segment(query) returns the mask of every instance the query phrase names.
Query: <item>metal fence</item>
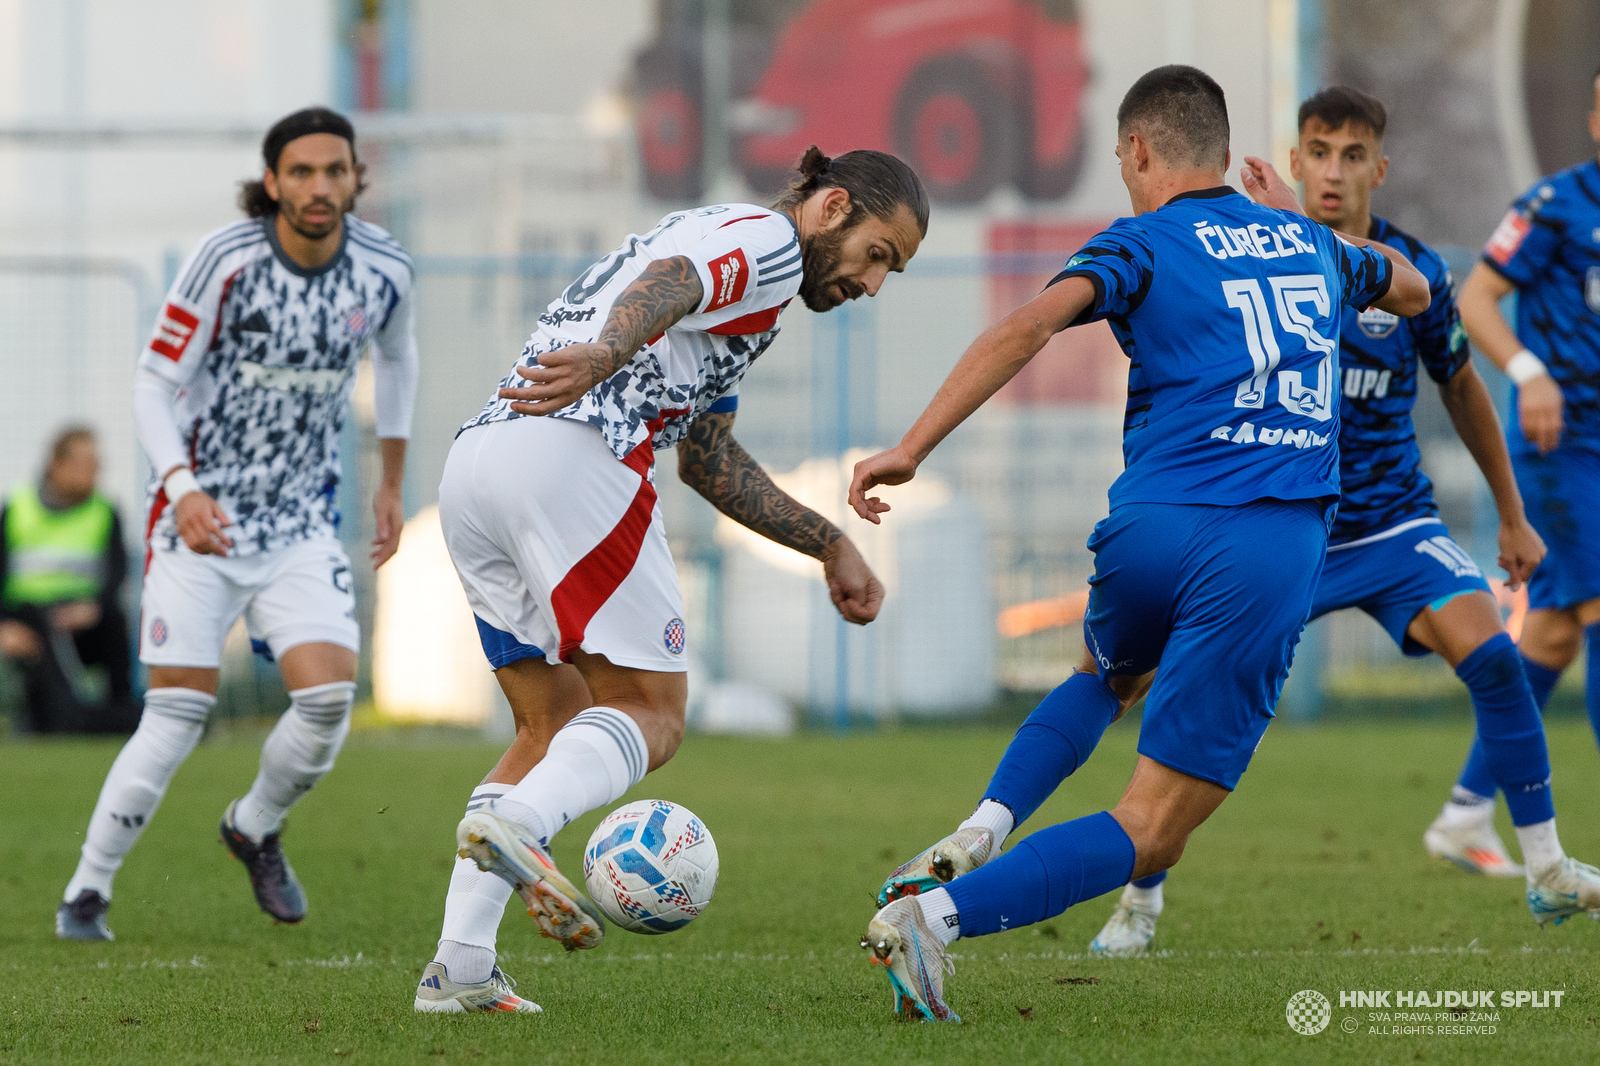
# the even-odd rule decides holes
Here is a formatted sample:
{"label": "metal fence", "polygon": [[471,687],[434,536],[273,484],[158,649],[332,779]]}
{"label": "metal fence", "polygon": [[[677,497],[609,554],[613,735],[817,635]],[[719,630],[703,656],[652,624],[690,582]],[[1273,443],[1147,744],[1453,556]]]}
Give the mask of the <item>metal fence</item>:
{"label": "metal fence", "polygon": [[[882,621],[864,630],[839,622],[827,601],[817,565],[741,532],[676,481],[670,456],[663,456],[657,480],[689,611],[697,685],[731,684],[764,691],[827,721],[846,722],[853,716],[936,715],[980,709],[1005,692],[1038,692],[1061,680],[1081,653],[1077,614],[1092,562],[1084,542],[1106,508],[1106,488],[1121,470],[1120,431],[1125,362],[1104,333],[1072,330],[935,453],[882,531],[845,514],[844,488],[854,453],[892,443],[915,418],[971,338],[1038,287],[1062,262],[1062,252],[1004,251],[985,256],[919,258],[878,295],[821,316],[790,306],[782,334],[741,383],[737,436],[789,489],[842,524],[883,576],[891,595]],[[0,261],[0,471],[6,484],[36,475],[49,433],[67,421],[87,421],[99,431],[106,460],[105,486],[122,508],[130,537],[142,533],[144,461],[135,441],[127,397],[135,359],[152,317],[157,289],[137,268],[110,260],[14,258]],[[419,256],[417,298],[422,377],[407,483],[408,514],[430,507],[456,427],[479,408],[509,366],[549,300],[589,261],[572,255]],[[1405,661],[1371,620],[1351,611],[1314,625],[1305,638],[1287,700],[1292,712],[1312,715],[1379,690],[1427,696],[1450,686],[1448,669],[1433,661]],[[1418,438],[1446,520],[1460,543],[1493,573],[1496,523],[1489,495],[1430,387],[1423,385],[1417,409]],[[369,405],[362,387],[344,437],[343,534],[353,557],[361,558],[372,533],[368,499],[376,470]],[[239,645],[230,648],[223,713],[272,712],[281,698],[274,674]],[[358,592],[369,634],[376,585],[365,571]],[[1484,378],[1504,398],[1504,378],[1488,370]]]}

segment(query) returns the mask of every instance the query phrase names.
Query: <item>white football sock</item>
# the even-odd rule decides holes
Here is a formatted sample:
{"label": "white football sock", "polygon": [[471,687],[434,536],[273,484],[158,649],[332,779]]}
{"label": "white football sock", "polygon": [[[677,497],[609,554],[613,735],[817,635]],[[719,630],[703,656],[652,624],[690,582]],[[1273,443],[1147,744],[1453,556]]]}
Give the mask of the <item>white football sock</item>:
{"label": "white football sock", "polygon": [[[481,871],[472,859],[456,858],[445,903],[445,914],[435,961],[444,965],[451,980],[465,984],[480,983],[488,979],[495,963],[497,930],[512,891],[510,884],[495,874]],[[512,786],[501,783],[484,783],[475,788],[466,809],[470,814],[508,791]]]}
{"label": "white football sock", "polygon": [[984,799],[973,815],[959,825],[958,829],[973,827],[989,828],[994,834],[995,838],[991,854],[991,858],[999,853],[1000,846],[1014,828],[1014,814],[1006,805],[991,799]]}
{"label": "white football sock", "polygon": [[1466,804],[1452,800],[1443,805],[1439,819],[1446,827],[1455,828],[1470,826],[1481,826],[1492,821],[1495,809],[1492,799],[1480,803]]}
{"label": "white football sock", "polygon": [[279,829],[286,813],[332,766],[350,727],[350,712],[356,689],[355,682],[335,682],[291,691],[291,707],[282,715],[263,747],[259,772],[249,792],[234,806],[233,827],[257,844]]}
{"label": "white football sock", "polygon": [[1458,785],[1452,787],[1450,804],[1471,808],[1493,804],[1494,796],[1484,796]]}
{"label": "white football sock", "polygon": [[1530,876],[1542,873],[1566,857],[1558,837],[1555,820],[1550,820],[1532,825],[1515,827],[1525,866]]}
{"label": "white football sock", "polygon": [[626,714],[613,708],[593,707],[578,714],[551,739],[546,756],[511,790],[491,804],[496,813],[524,826],[547,846],[556,833],[582,814],[618,799],[647,773],[649,758],[648,748],[638,725]]}
{"label": "white football sock", "polygon": [[953,899],[945,888],[941,887],[915,896],[925,921],[944,946],[948,946],[960,937],[959,915]]}
{"label": "white football sock", "polygon": [[1151,888],[1140,888],[1130,882],[1125,888],[1122,897],[1122,901],[1135,905],[1143,910],[1156,915],[1160,914],[1164,905],[1163,889],[1164,881]]}
{"label": "white football sock", "polygon": [[64,898],[72,902],[83,889],[93,889],[109,901],[114,876],[157,808],[175,772],[197,744],[215,698],[203,692],[181,688],[161,688],[148,690],[138,728],[119,753],[105,780],[87,830],[77,870],[68,885]]}

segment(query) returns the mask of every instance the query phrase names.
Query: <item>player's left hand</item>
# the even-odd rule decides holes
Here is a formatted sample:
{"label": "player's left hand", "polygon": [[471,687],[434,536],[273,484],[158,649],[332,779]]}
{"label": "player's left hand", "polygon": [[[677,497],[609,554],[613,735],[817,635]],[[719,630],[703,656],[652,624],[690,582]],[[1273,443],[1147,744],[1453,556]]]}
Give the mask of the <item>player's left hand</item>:
{"label": "player's left hand", "polygon": [[395,487],[381,486],[373,496],[373,506],[376,523],[376,535],[373,541],[374,548],[370,557],[376,570],[397,553],[404,522],[404,511],[401,491]]}
{"label": "player's left hand", "polygon": [[1541,537],[1526,519],[1520,516],[1510,521],[1501,523],[1498,536],[1498,565],[1508,573],[1507,587],[1515,591],[1528,579],[1547,553],[1547,548]]}
{"label": "player's left hand", "polygon": [[1246,156],[1246,166],[1241,169],[1240,176],[1246,192],[1254,201],[1264,206],[1303,214],[1304,210],[1297,195],[1283,180],[1270,163],[1257,157]]}
{"label": "player's left hand", "polygon": [[512,400],[510,410],[523,415],[545,415],[568,406],[580,399],[595,386],[615,372],[616,356],[609,346],[596,343],[578,343],[538,355],[538,364],[533,367],[517,366],[516,373],[531,384],[526,386],[501,388],[497,393],[500,398]]}
{"label": "player's left hand", "polygon": [[866,625],[877,617],[885,596],[885,590],[849,538],[841,538],[831,546],[823,557],[824,574],[833,604],[846,621],[859,625]]}
{"label": "player's left hand", "polygon": [[901,445],[861,460],[855,465],[847,501],[860,517],[875,524],[881,524],[880,514],[888,512],[892,507],[878,497],[867,497],[866,492],[879,485],[897,485],[906,483],[914,477],[919,464]]}

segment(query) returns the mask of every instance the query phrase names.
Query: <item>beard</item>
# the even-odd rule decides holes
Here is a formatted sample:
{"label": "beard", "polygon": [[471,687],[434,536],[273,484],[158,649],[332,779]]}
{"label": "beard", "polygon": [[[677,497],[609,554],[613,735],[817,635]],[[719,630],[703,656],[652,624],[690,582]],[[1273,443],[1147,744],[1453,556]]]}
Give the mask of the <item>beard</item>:
{"label": "beard", "polygon": [[826,312],[866,291],[856,283],[843,278],[838,269],[846,231],[840,230],[816,234],[802,241],[802,281],[798,294],[809,311]]}
{"label": "beard", "polygon": [[332,209],[336,207],[331,200],[321,197],[315,198],[297,209],[280,202],[279,209],[285,220],[298,234],[310,240],[319,240],[336,231],[341,224],[343,216],[353,210],[354,200],[353,195],[342,205],[333,211],[332,217],[327,223],[313,224],[305,220],[304,213],[314,206],[322,206]]}

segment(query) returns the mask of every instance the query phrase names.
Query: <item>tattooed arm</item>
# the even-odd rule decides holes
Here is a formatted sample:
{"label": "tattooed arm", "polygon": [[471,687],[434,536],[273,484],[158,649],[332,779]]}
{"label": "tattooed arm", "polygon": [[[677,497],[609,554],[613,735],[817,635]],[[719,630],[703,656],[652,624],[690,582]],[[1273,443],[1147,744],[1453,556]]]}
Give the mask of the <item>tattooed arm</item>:
{"label": "tattooed arm", "polygon": [[536,367],[517,367],[517,374],[531,383],[527,386],[499,389],[499,396],[513,401],[510,408],[520,414],[543,415],[567,406],[619,370],[643,346],[697,308],[705,293],[694,264],[683,255],[651,262],[618,299],[595,343],[574,344],[540,355]]}
{"label": "tattooed arm", "polygon": [[771,540],[822,561],[832,600],[845,620],[863,625],[875,619],[885,595],[883,588],[852,543],[835,524],[782,491],[732,436],[733,412],[704,414],[692,424],[687,438],[678,446],[679,478],[729,518]]}

